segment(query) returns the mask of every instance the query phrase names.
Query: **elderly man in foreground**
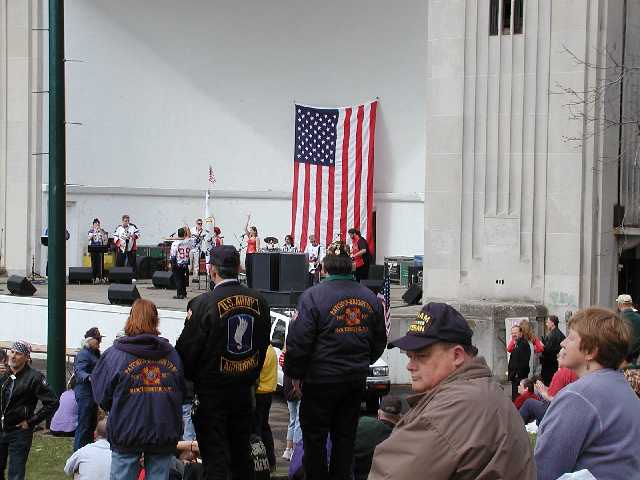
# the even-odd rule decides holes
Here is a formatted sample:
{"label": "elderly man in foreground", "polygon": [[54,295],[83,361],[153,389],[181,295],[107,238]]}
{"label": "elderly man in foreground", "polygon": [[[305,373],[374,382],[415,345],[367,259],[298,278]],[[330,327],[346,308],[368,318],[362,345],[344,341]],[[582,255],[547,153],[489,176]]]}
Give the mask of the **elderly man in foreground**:
{"label": "elderly man in foreground", "polygon": [[369,480],[429,478],[433,479],[466,478],[480,480],[503,478],[530,480],[536,478],[530,442],[517,411],[499,384],[493,379],[492,374],[484,359],[476,356],[478,351],[472,344],[472,331],[461,314],[449,305],[441,303],[428,303],[410,325],[405,336],[389,344],[389,348],[398,347],[405,351],[409,359],[407,367],[411,375],[414,396],[407,399],[411,409],[399,422],[390,437],[376,448]]}

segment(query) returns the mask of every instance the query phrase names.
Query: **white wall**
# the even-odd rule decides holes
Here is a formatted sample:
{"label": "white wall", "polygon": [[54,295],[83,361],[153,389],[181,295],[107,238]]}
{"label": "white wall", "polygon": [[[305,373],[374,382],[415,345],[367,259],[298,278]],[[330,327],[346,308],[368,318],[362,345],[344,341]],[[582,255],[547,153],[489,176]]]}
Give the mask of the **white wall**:
{"label": "white wall", "polygon": [[[259,231],[281,237],[290,230],[293,142],[293,101],[322,106],[350,105],[380,96],[376,135],[376,179],[379,255],[423,253],[422,222],[425,146],[426,4],[419,0],[394,2],[392,6],[384,0],[328,1],[321,4],[283,0],[267,2],[181,1],[68,0],[65,4],[66,57],[84,61],[67,64],[67,119],[84,125],[67,128],[69,199],[77,204],[79,226],[69,225],[80,237],[96,215],[110,231],[125,211],[144,233],[144,243],[155,243],[183,221],[191,222],[202,213],[201,189],[206,188],[208,164],[213,164],[218,181],[212,207],[228,238],[243,228],[246,212],[251,211]],[[108,191],[97,187],[126,187]],[[80,251],[68,263],[79,260]]]}

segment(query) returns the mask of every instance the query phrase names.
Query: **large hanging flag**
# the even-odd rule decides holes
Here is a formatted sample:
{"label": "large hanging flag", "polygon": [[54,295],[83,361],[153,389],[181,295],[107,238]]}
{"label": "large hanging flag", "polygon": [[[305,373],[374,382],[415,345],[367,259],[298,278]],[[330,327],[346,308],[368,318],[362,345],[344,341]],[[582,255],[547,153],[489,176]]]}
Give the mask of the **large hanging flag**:
{"label": "large hanging flag", "polygon": [[374,181],[374,146],[376,113],[378,100],[361,105],[339,108],[319,108],[295,104],[295,143],[292,206],[292,224],[291,233],[302,252],[306,247],[309,235],[314,234],[321,244],[328,245],[338,238],[346,241],[348,228],[358,228],[373,252],[373,233],[372,228]]}

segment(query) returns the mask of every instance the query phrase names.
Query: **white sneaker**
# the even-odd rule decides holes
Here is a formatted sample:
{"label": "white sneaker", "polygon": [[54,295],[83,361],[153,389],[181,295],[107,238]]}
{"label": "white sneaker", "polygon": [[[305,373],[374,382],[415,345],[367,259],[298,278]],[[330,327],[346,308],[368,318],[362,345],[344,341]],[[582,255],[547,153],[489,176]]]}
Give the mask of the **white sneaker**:
{"label": "white sneaker", "polygon": [[288,461],[290,461],[293,453],[293,449],[289,448],[286,448],[283,453],[282,458]]}

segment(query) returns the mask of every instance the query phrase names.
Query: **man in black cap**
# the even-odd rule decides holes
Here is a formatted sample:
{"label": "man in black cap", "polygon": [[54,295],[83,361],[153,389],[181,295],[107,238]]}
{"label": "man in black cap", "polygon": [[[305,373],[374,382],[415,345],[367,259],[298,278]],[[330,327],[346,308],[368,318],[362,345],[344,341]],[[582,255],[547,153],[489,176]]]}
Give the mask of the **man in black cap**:
{"label": "man in black cap", "polygon": [[[0,378],[0,478],[5,478],[5,470],[8,464],[8,478],[14,480],[24,480],[27,459],[32,443],[34,428],[44,420],[51,417],[58,407],[58,399],[42,373],[29,366],[32,347],[28,342],[17,340],[8,353],[8,364],[9,368]],[[39,401],[42,408],[36,410]]]}
{"label": "man in black cap", "polygon": [[254,472],[250,449],[250,437],[253,426],[253,389],[264,362],[269,343],[270,315],[268,303],[257,292],[241,285],[237,278],[240,265],[239,253],[233,246],[223,245],[212,249],[210,257],[212,279],[215,285],[214,289],[197,297],[189,302],[184,328],[175,347],[183,359],[186,378],[194,382],[194,389],[198,402],[193,420],[207,480],[216,479],[253,480]]}
{"label": "man in black cap", "polygon": [[93,434],[97,425],[97,419],[98,407],[93,398],[91,383],[91,375],[100,357],[100,345],[103,337],[97,327],[93,327],[85,333],[83,347],[78,353],[74,365],[74,373],[76,381],[74,388],[74,392],[78,407],[78,424],[75,432],[73,450],[75,451],[94,441]]}
{"label": "man in black cap", "polygon": [[410,325],[406,335],[390,343],[389,348],[397,347],[405,351],[409,359],[407,367],[411,375],[412,389],[417,394],[407,399],[410,409],[397,424],[390,437],[376,448],[369,479],[412,480],[418,478],[468,478],[479,479],[500,478],[535,479],[535,470],[529,437],[516,410],[502,388],[493,378],[491,371],[482,357],[477,357],[477,350],[472,344],[473,332],[462,315],[452,307],[443,303],[430,303],[425,305]]}

